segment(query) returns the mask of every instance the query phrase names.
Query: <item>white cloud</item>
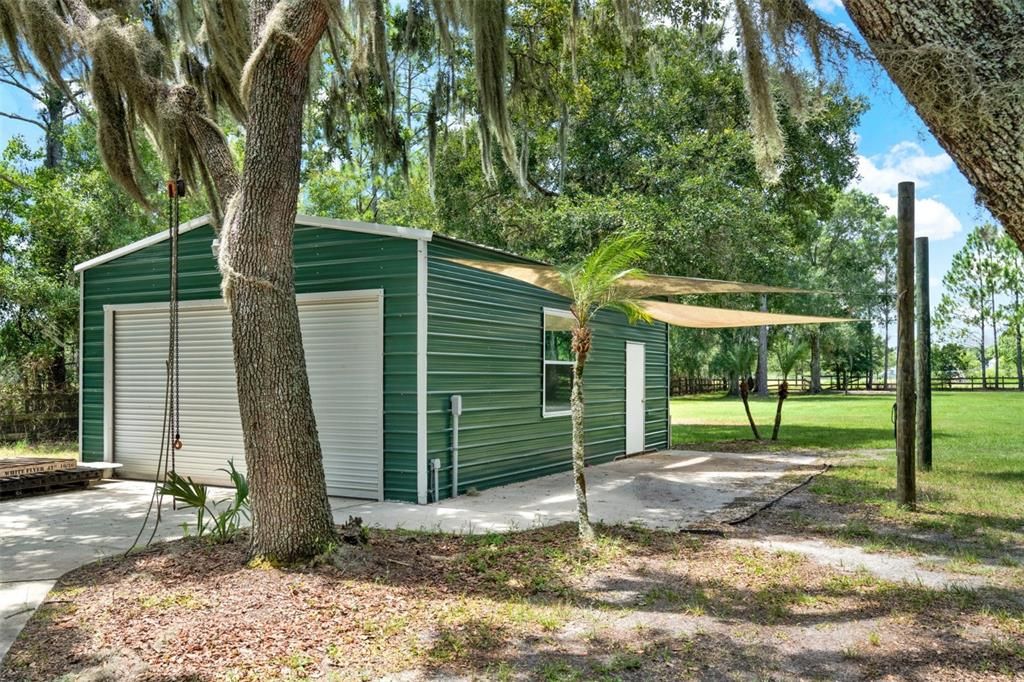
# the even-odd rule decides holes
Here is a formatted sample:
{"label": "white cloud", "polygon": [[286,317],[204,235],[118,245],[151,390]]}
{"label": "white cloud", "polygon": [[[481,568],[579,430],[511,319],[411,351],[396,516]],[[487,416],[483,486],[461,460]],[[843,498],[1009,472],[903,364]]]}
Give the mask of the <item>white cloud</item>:
{"label": "white cloud", "polygon": [[[929,198],[915,200],[915,236],[926,236],[935,241],[939,241],[951,238],[963,228],[960,221],[948,206],[938,200]],[[895,215],[897,206],[897,198],[894,194],[883,193],[875,195],[890,214]]]}
{"label": "white cloud", "polygon": [[810,0],[808,4],[814,10],[818,12],[827,14],[837,10],[841,9],[843,5],[841,0]]}
{"label": "white cloud", "polygon": [[[858,179],[852,185],[867,193],[875,195],[891,214],[895,214],[897,201],[895,192],[898,184],[904,181],[913,181],[918,189],[929,186],[931,177],[942,175],[954,167],[950,157],[944,153],[929,155],[916,142],[904,141],[895,145],[884,154],[874,157],[858,156]],[[962,229],[961,222],[947,205],[934,198],[918,198],[915,203],[915,214],[916,232],[918,236],[927,236],[934,240],[949,239]]]}
{"label": "white cloud", "polygon": [[929,177],[947,172],[954,166],[952,160],[945,152],[929,156],[916,142],[904,141],[894,145],[887,153],[874,157],[858,156],[858,171],[859,179],[854,185],[863,191],[871,193],[890,193],[894,191],[898,183],[904,181],[913,181],[919,187],[926,187],[929,183]]}

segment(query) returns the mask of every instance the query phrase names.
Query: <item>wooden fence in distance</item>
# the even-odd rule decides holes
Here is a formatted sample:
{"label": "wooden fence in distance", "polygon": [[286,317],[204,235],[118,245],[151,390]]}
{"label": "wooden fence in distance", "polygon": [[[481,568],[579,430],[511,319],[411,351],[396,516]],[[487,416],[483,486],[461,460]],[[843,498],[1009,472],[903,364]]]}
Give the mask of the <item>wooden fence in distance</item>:
{"label": "wooden fence in distance", "polygon": [[23,440],[32,442],[72,440],[77,437],[78,425],[78,391],[68,390],[64,391],[36,392],[24,394],[0,394],[0,442],[13,442]]}
{"label": "wooden fence in distance", "polygon": [[[987,378],[984,383],[980,377],[932,377],[931,382],[932,391],[1024,390],[1019,385],[1016,377],[1000,376]],[[882,392],[895,390],[895,380],[890,380],[887,386],[876,378],[869,384],[866,377],[848,377],[841,375],[821,375],[821,386],[823,391],[861,391]],[[720,392],[728,390],[728,381],[723,378],[701,378],[674,376],[670,385],[672,396]],[[790,393],[810,393],[810,377],[802,375],[788,380]],[[776,378],[769,378],[767,384],[769,392],[773,394],[777,392],[783,380]]]}

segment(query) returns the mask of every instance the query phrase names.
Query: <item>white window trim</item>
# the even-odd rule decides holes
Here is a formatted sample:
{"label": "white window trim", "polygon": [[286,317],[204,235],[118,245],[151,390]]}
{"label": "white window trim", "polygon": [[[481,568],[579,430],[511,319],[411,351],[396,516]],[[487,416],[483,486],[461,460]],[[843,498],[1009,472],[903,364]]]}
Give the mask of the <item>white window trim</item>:
{"label": "white window trim", "polygon": [[546,402],[546,366],[550,364],[553,365],[572,366],[576,363],[572,360],[568,361],[547,360],[545,356],[546,331],[546,319],[548,315],[570,319],[575,319],[570,311],[562,309],[544,307],[542,315],[542,370],[541,374],[542,384],[542,418],[571,416],[571,408],[567,410],[549,411]]}

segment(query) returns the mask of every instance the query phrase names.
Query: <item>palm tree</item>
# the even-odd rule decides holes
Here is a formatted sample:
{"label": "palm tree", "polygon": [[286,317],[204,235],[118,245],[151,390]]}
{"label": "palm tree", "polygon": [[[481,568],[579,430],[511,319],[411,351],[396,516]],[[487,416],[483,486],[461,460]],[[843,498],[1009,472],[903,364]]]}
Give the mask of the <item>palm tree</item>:
{"label": "palm tree", "polygon": [[643,235],[633,232],[621,232],[610,236],[579,263],[558,269],[559,277],[571,294],[571,312],[574,318],[572,334],[572,350],[574,358],[573,376],[570,398],[572,433],[572,457],[578,515],[578,535],[583,542],[594,540],[594,532],[589,520],[586,495],[584,436],[584,368],[593,343],[591,321],[598,311],[605,308],[617,310],[625,314],[630,323],[651,320],[649,316],[620,284],[624,279],[644,276],[634,265],[647,257],[647,242]]}
{"label": "palm tree", "polygon": [[755,353],[751,345],[743,341],[738,341],[735,345],[723,352],[723,360],[729,369],[738,379],[739,393],[755,440],[760,440],[760,436],[749,406],[749,385],[747,380],[750,375],[755,357]]}
{"label": "palm tree", "polygon": [[778,398],[777,407],[771,440],[776,441],[780,430],[783,402],[788,396],[789,389],[788,382],[788,376],[797,364],[802,361],[808,350],[808,345],[804,342],[795,343],[785,336],[776,342],[775,353],[782,375],[783,381],[778,391]]}

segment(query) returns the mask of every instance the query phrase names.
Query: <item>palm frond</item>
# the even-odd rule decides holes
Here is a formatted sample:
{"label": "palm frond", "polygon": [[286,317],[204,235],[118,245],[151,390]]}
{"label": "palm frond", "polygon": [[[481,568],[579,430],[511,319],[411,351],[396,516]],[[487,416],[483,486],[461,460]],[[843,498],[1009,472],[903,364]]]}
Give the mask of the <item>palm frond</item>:
{"label": "palm frond", "polygon": [[170,496],[180,503],[187,507],[198,509],[206,508],[208,500],[208,491],[205,485],[193,482],[191,478],[186,478],[175,472],[170,471],[160,489],[161,494]]}
{"label": "palm frond", "polygon": [[617,299],[609,302],[604,307],[623,313],[631,325],[640,322],[649,322],[653,319],[648,311],[640,305],[640,301],[633,299]]}
{"label": "palm frond", "polygon": [[241,508],[247,501],[249,492],[249,488],[247,480],[244,474],[238,472],[233,463],[233,460],[228,460],[228,469],[222,468],[218,470],[227,473],[235,490],[234,499],[234,508]]}
{"label": "palm frond", "polygon": [[740,341],[731,347],[723,350],[721,355],[723,364],[731,371],[737,375],[742,377],[750,374],[756,357],[756,354],[752,345],[746,342]]}
{"label": "palm frond", "polygon": [[640,314],[638,305],[630,300],[619,283],[628,278],[639,278],[645,275],[636,265],[647,257],[647,237],[639,232],[621,232],[612,235],[602,241],[598,247],[580,262],[558,269],[559,276],[572,294],[574,311],[580,325],[585,327],[592,315],[602,308],[617,308],[637,319],[645,319],[646,313]]}
{"label": "palm frond", "polygon": [[805,341],[795,342],[783,336],[776,344],[774,351],[775,355],[784,379],[788,379],[789,374],[793,371],[794,367],[804,359],[809,350],[809,346]]}

